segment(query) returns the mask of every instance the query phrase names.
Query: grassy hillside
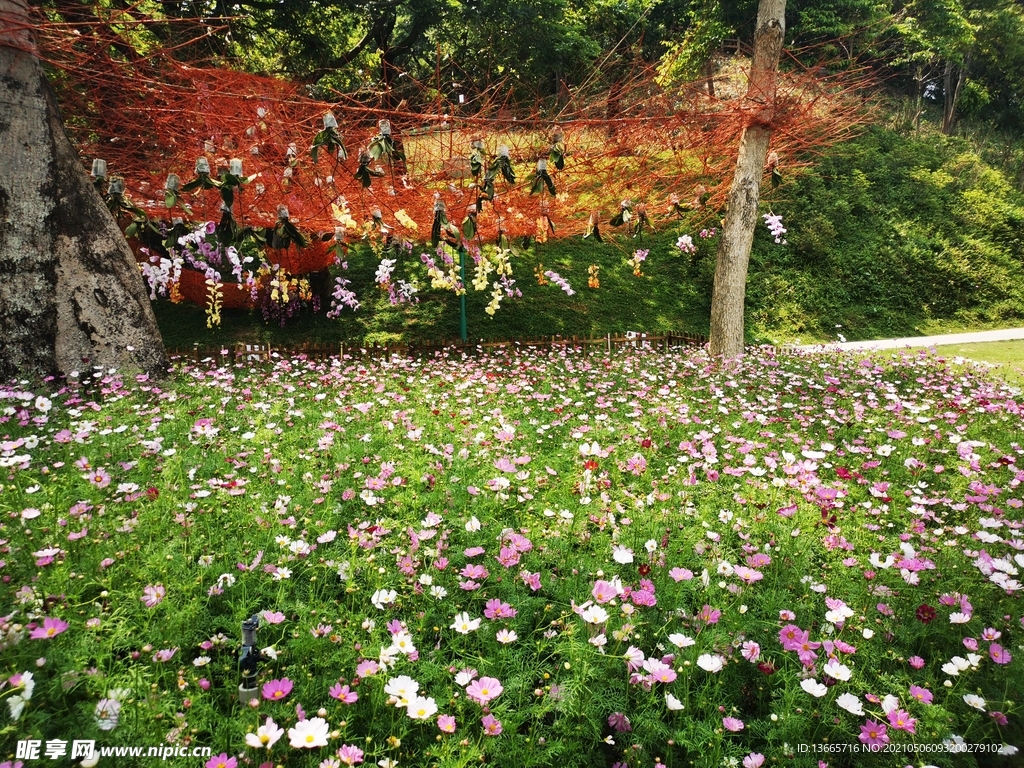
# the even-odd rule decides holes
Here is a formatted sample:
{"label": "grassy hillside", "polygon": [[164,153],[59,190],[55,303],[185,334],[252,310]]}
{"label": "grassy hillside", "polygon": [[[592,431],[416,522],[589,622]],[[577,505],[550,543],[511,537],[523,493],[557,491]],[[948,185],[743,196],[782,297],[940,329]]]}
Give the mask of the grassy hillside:
{"label": "grassy hillside", "polygon": [[[765,191],[763,207],[783,216],[788,244],[776,245],[765,226],[758,227],[752,252],[747,301],[747,328],[750,341],[865,339],[1024,323],[1024,198],[999,169],[986,163],[965,139],[929,134],[909,136],[876,126],[857,139],[834,148],[811,169],[787,179],[776,189]],[[604,244],[576,235],[520,249],[512,267],[522,299],[506,299],[493,319],[484,312],[490,293],[471,291],[468,299],[469,337],[479,339],[565,335],[600,335],[608,332],[678,330],[707,334],[716,240],[701,240],[696,233],[702,222],[656,219],[657,230],[635,239],[604,225]],[[286,329],[264,323],[257,313],[225,312],[222,328],[208,331],[202,308],[160,302],[156,312],[169,347],[223,343],[237,340],[374,342],[456,338],[459,327],[458,298],[447,292],[431,291],[416,249],[397,272],[419,278],[420,303],[392,306],[372,281],[378,259],[367,249],[354,248],[346,273],[363,306],[333,321],[312,314],[296,319]],[[553,284],[539,285],[534,272],[541,265],[562,275],[576,292],[571,297]],[[681,234],[692,234],[699,251],[683,255],[674,244]],[[650,252],[637,277],[627,261],[639,247]],[[589,266],[599,267],[600,288],[587,288]]]}

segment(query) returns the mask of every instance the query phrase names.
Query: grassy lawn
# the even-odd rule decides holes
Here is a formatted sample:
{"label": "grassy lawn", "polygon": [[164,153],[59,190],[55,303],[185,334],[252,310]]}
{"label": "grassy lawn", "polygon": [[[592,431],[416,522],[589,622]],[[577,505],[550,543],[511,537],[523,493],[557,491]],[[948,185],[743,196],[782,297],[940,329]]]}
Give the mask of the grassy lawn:
{"label": "grassy lawn", "polygon": [[1024,340],[945,345],[937,347],[938,354],[947,357],[961,357],[993,365],[993,372],[1012,384],[1024,387]]}

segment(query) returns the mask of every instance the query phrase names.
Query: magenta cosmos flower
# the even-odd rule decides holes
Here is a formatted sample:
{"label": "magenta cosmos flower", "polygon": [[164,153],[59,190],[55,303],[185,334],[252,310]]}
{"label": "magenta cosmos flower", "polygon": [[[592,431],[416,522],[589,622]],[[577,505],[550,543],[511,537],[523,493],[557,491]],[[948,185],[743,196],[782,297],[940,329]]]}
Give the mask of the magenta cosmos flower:
{"label": "magenta cosmos flower", "polygon": [[989,655],[994,662],[998,664],[1008,664],[1012,659],[1011,654],[998,643],[992,643],[989,648]]}
{"label": "magenta cosmos flower", "polygon": [[237,760],[234,756],[230,757],[225,753],[210,758],[205,764],[205,768],[237,768]]}
{"label": "magenta cosmos flower", "polygon": [[867,720],[865,725],[861,726],[861,732],[858,738],[863,743],[873,750],[881,747],[890,742],[890,740],[887,734],[887,729],[885,725],[871,720]]}
{"label": "magenta cosmos flower", "polygon": [[354,704],[359,698],[357,693],[351,690],[349,685],[342,686],[339,682],[329,689],[329,695],[345,704]]}
{"label": "magenta cosmos flower", "polygon": [[66,631],[70,624],[58,618],[47,617],[43,621],[42,626],[35,628],[30,635],[30,639],[50,639]]}
{"label": "magenta cosmos flower", "polygon": [[291,680],[287,678],[272,680],[264,684],[262,690],[262,695],[265,700],[281,700],[288,696],[292,690],[293,684]]}

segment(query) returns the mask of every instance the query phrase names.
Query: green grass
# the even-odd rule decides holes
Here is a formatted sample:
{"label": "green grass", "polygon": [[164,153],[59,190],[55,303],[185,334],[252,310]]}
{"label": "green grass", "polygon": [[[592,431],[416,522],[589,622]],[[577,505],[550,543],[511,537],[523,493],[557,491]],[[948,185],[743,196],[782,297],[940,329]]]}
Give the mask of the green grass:
{"label": "green grass", "polygon": [[986,342],[979,343],[944,345],[937,347],[938,354],[946,358],[961,357],[980,362],[988,363],[993,366],[992,372],[1015,385],[1024,387],[1024,339],[1014,341]]}

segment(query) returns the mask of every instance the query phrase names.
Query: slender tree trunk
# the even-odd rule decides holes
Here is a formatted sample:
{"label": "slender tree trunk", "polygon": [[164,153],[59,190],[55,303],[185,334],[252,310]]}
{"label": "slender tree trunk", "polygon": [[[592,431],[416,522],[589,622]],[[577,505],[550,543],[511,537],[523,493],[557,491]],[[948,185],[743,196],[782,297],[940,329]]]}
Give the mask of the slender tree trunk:
{"label": "slender tree trunk", "polygon": [[0,299],[0,378],[29,375],[69,374],[95,365],[155,373],[166,371],[167,358],[143,282],[131,250],[84,169],[63,128],[53,95],[47,83],[30,34],[32,25],[26,0],[0,0],[0,126]]}
{"label": "slender tree trunk", "polygon": [[711,310],[710,350],[713,355],[730,358],[742,355],[744,347],[744,300],[749,258],[754,233],[758,220],[758,207],[760,188],[770,137],[770,129],[777,89],[777,72],[785,31],[785,0],[760,0],[755,37],[755,45],[746,100],[752,112],[741,136],[734,175],[729,194],[722,236],[718,247]]}
{"label": "slender tree trunk", "polygon": [[957,116],[956,112],[959,100],[966,79],[970,60],[969,55],[959,69],[948,59],[945,65],[943,85],[944,85],[944,98],[942,122],[942,134],[951,135],[955,128]]}

